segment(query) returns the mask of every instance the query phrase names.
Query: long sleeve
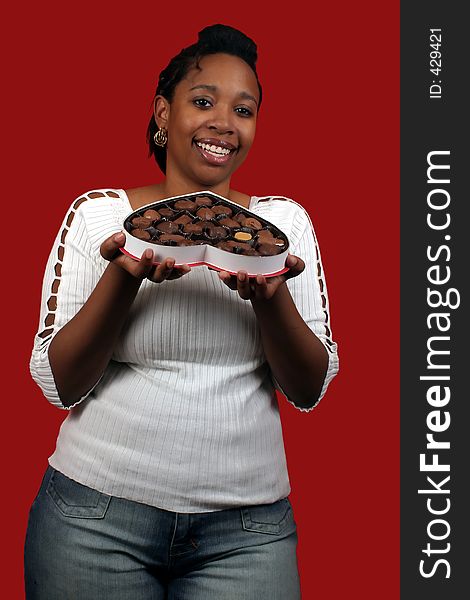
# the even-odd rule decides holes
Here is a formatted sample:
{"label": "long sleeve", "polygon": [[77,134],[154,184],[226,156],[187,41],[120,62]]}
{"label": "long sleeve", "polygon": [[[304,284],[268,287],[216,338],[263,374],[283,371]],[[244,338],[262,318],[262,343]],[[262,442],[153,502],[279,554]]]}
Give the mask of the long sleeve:
{"label": "long sleeve", "polygon": [[305,263],[305,270],[298,276],[287,281],[287,285],[298,311],[308,326],[324,345],[328,353],[328,368],[320,395],[314,404],[308,408],[298,406],[287,397],[273,376],[274,385],[285,396],[288,401],[301,411],[307,412],[312,410],[324,396],[330,383],[339,370],[339,361],[336,342],[333,341],[331,328],[329,303],[325,277],[319,248],[313,225],[308,214],[302,206],[296,203],[300,210],[296,211],[292,228],[293,237],[298,241],[289,249],[290,253],[302,258]]}
{"label": "long sleeve", "polygon": [[[54,405],[63,409],[73,408],[64,406],[59,397],[48,355],[50,345],[53,338],[68,321],[73,318],[86,301],[97,283],[101,274],[98,256],[92,251],[81,205],[90,198],[83,196],[74,201],[66,215],[55,240],[47,262],[43,282],[39,324],[38,332],[36,333],[30,363],[31,375],[42,391],[45,397]],[[98,383],[93,386],[74,406],[84,400]]]}

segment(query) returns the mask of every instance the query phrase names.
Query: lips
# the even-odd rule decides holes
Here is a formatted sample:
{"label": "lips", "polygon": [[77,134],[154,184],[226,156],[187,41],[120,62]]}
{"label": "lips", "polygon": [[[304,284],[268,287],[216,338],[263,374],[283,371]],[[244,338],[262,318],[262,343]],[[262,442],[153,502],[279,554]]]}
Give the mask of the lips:
{"label": "lips", "polygon": [[232,156],[237,149],[234,145],[226,141],[213,138],[204,138],[202,139],[195,139],[194,144],[196,148],[205,161],[213,165],[223,165],[230,161]]}

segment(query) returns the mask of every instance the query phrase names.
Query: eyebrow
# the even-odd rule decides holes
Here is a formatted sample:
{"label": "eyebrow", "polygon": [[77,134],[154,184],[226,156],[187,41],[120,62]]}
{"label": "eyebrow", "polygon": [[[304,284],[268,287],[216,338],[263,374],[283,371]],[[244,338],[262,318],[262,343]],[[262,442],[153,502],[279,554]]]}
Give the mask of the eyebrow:
{"label": "eyebrow", "polygon": [[[213,92],[217,92],[217,86],[213,85],[205,84],[200,84],[195,86],[194,86],[188,91],[192,91],[196,89],[204,89]],[[244,91],[240,91],[238,95],[242,98],[244,99],[253,101],[257,106],[259,104],[258,103],[255,98],[250,94]]]}

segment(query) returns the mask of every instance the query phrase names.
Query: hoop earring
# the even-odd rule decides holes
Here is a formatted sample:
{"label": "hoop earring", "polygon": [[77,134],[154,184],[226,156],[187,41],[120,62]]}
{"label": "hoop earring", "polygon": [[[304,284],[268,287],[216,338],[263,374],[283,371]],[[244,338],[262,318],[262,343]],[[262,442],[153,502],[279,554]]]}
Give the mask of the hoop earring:
{"label": "hoop earring", "polygon": [[155,144],[161,147],[163,147],[166,145],[168,138],[166,129],[162,127],[154,134],[154,140]]}

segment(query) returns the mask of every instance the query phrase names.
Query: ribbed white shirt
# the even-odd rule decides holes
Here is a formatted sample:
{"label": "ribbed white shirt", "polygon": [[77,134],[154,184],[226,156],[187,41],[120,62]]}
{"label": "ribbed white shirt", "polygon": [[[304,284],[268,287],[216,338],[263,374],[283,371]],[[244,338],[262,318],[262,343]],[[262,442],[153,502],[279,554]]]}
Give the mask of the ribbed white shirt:
{"label": "ribbed white shirt", "polygon": [[[217,273],[205,267],[196,267],[181,279],[156,284],[144,279],[108,366],[94,388],[71,408],[60,428],[56,448],[48,463],[74,480],[105,493],[173,511],[191,513],[273,502],[288,495],[290,491],[278,406],[273,379],[263,351],[259,329],[252,306],[219,280]],[[52,338],[78,311],[90,295],[108,264],[100,255],[99,246],[111,234],[122,230],[123,220],[132,210],[124,190],[105,189],[89,191],[72,203],[54,243],[45,271],[40,317],[30,364],[32,376],[50,402],[62,409],[47,355]],[[329,365],[321,396],[338,370],[337,347],[331,336],[328,297],[318,244],[307,211],[287,197],[252,197],[249,210],[279,227],[289,238],[291,253],[301,257],[307,265],[303,273],[286,283],[302,318],[324,344],[329,354]]]}

